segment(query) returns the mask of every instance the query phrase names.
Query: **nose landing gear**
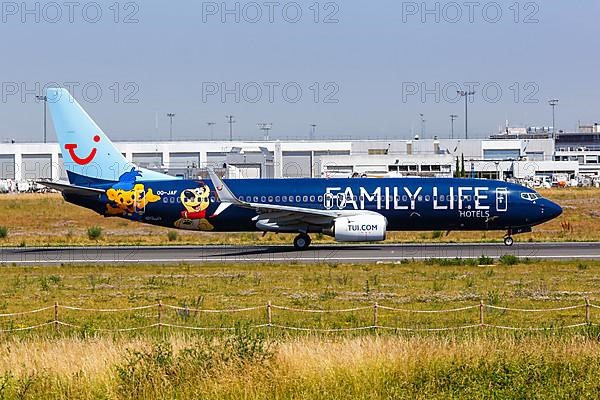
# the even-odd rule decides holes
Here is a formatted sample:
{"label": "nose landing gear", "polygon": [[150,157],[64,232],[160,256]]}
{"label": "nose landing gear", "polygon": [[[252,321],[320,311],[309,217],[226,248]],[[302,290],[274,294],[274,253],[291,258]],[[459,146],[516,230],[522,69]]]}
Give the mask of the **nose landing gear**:
{"label": "nose landing gear", "polygon": [[311,243],[311,239],[309,235],[305,233],[300,233],[299,235],[295,237],[293,244],[295,249],[298,250],[307,250]]}
{"label": "nose landing gear", "polygon": [[509,247],[513,245],[514,243],[514,241],[512,237],[513,233],[513,231],[512,229],[508,229],[507,233],[504,238],[504,244]]}

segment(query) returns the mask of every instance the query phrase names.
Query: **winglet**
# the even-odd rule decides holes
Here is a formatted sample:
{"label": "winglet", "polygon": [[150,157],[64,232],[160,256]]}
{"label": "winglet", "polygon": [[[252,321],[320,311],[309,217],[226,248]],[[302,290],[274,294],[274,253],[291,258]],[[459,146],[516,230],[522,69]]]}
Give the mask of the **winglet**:
{"label": "winglet", "polygon": [[212,168],[209,168],[208,171],[209,175],[218,197],[221,202],[218,207],[216,211],[210,217],[213,218],[217,216],[227,209],[230,205],[246,206],[246,204],[238,199],[220,177],[216,174]]}
{"label": "winglet", "polygon": [[231,203],[237,205],[241,205],[243,204],[233,193],[220,177],[216,174],[212,168],[208,169],[209,176],[212,182],[218,196],[221,202],[227,203]]}

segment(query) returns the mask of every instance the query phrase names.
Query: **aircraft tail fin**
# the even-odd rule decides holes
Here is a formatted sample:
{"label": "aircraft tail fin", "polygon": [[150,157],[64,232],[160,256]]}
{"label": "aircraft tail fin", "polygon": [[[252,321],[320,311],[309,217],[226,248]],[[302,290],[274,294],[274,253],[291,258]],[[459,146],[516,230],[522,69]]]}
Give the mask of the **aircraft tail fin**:
{"label": "aircraft tail fin", "polygon": [[102,130],[71,95],[68,90],[61,88],[49,88],[46,93],[48,104],[70,183],[79,186],[93,186],[106,183],[118,182],[123,174],[135,172],[137,176],[144,180],[165,180],[176,179],[171,176],[137,167],[129,161],[125,157],[115,146]]}

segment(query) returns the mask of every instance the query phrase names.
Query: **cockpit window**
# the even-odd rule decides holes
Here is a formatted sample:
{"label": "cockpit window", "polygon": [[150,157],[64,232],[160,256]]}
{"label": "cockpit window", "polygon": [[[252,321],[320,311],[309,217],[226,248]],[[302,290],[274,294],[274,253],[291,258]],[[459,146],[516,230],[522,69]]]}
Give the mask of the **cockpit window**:
{"label": "cockpit window", "polygon": [[542,196],[536,193],[521,193],[521,198],[526,199],[524,200],[534,201],[541,198]]}

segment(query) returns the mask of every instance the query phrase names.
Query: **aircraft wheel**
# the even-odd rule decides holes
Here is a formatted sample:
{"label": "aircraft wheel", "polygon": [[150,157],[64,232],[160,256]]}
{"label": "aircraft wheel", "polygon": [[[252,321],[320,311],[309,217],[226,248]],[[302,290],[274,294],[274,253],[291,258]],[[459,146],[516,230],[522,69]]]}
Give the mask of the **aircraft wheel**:
{"label": "aircraft wheel", "polygon": [[508,236],[504,238],[504,244],[509,247],[513,245],[514,241],[512,237],[510,236]]}
{"label": "aircraft wheel", "polygon": [[311,242],[310,236],[304,233],[302,233],[295,237],[293,244],[294,244],[295,249],[300,250],[306,250],[310,246]]}

